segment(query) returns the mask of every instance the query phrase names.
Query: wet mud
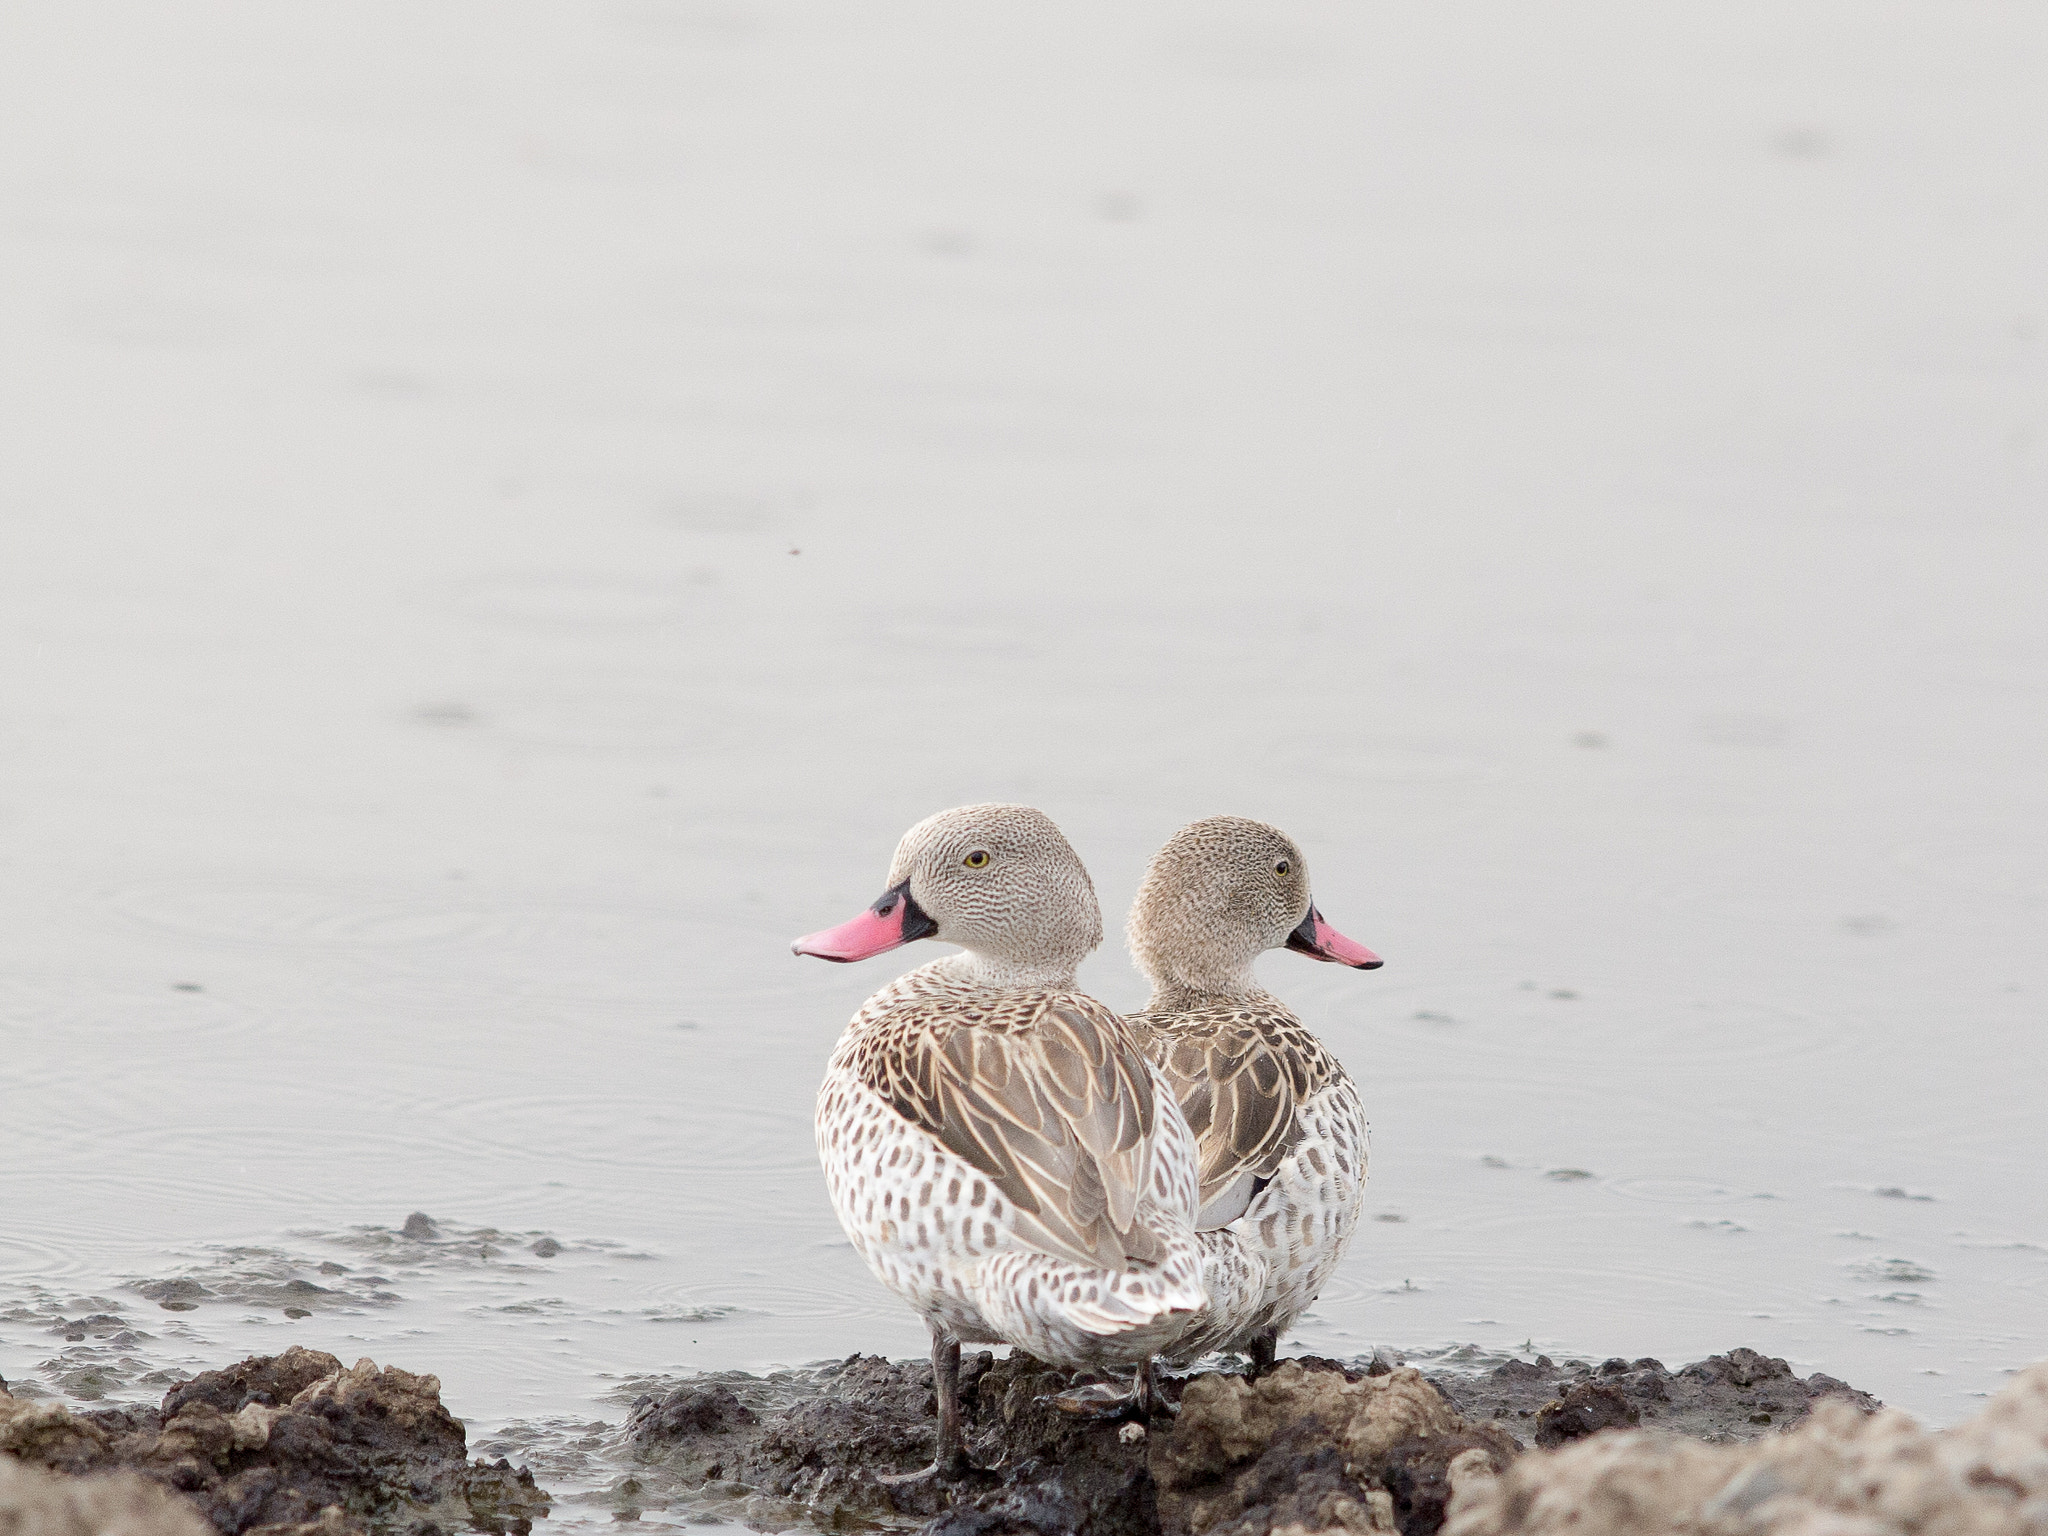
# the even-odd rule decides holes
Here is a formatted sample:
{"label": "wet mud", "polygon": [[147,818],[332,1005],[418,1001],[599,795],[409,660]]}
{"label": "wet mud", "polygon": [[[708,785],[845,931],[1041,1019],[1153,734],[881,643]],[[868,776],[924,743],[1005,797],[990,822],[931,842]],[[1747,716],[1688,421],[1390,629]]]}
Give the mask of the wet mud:
{"label": "wet mud", "polygon": [[[332,1355],[296,1348],[193,1377],[169,1390],[159,1407],[111,1407],[79,1411],[52,1400],[25,1400],[0,1392],[0,1461],[80,1479],[116,1479],[93,1486],[134,1492],[137,1480],[182,1497],[151,1507],[175,1513],[128,1523],[127,1530],[172,1536],[189,1513],[223,1536],[329,1536],[373,1530],[425,1534],[459,1528],[522,1536],[551,1503],[526,1470],[467,1459],[465,1428],[441,1403],[438,1379],[364,1360],[349,1368]],[[43,1499],[21,1527],[30,1536],[62,1530],[61,1508]]]}
{"label": "wet mud", "polygon": [[[183,1380],[155,1407],[81,1407],[0,1393],[0,1524],[28,1536],[119,1526],[137,1536],[428,1536],[465,1530],[522,1536],[549,1513],[560,1523],[728,1521],[763,1530],[921,1529],[928,1536],[1254,1536],[1303,1533],[1533,1530],[1520,1486],[1554,1490],[1591,1477],[1666,1478],[1655,1448],[1679,1445],[1726,1459],[1729,1476],[1749,1465],[1741,1458],[1822,1410],[1838,1439],[1880,1405],[1829,1376],[1797,1377],[1785,1363],[1743,1348],[1671,1371],[1655,1360],[1588,1362],[1450,1359],[1466,1369],[1418,1369],[1386,1351],[1352,1363],[1304,1356],[1256,1377],[1221,1370],[1169,1381],[1175,1412],[1146,1423],[1073,1418],[1049,1400],[1081,1379],[1021,1355],[963,1357],[962,1400],[976,1472],[958,1483],[910,1479],[934,1454],[935,1403],[930,1363],[859,1355],[813,1369],[631,1382],[624,1422],[526,1421],[484,1441],[475,1460],[433,1377],[296,1348]],[[1637,1445],[1620,1463],[1572,1461],[1580,1446]],[[1723,1463],[1683,1462],[1690,1488]]]}
{"label": "wet mud", "polygon": [[606,1491],[615,1519],[661,1510],[767,1526],[923,1525],[930,1535],[1263,1536],[1270,1532],[1378,1531],[1427,1534],[1443,1528],[1455,1477],[1504,1474],[1530,1445],[1559,1446],[1612,1427],[1648,1424],[1713,1443],[1753,1440],[1801,1419],[1823,1398],[1862,1414],[1877,1403],[1828,1377],[1797,1378],[1783,1362],[1742,1349],[1671,1372],[1653,1360],[1596,1365],[1508,1362],[1475,1374],[1423,1373],[1385,1354],[1354,1364],[1315,1358],[1285,1361],[1260,1378],[1211,1372],[1173,1383],[1179,1413],[1149,1426],[1074,1420],[1044,1401],[1076,1380],[1025,1357],[965,1356],[961,1391],[972,1452],[986,1471],[957,1485],[881,1480],[922,1467],[934,1452],[930,1365],[857,1356],[811,1373],[691,1378],[634,1402],[617,1448],[636,1465]]}

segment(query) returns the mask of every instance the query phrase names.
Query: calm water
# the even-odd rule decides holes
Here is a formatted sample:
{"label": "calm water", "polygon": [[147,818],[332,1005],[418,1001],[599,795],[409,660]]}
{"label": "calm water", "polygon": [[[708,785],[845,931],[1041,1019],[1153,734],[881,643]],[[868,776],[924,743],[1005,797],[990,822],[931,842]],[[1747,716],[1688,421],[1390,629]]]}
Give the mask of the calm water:
{"label": "calm water", "polygon": [[[637,1375],[922,1349],[921,1332],[841,1241],[813,1162],[809,1101],[838,1027],[904,956],[844,969],[794,961],[785,944],[873,899],[900,830],[943,805],[1020,798],[1060,820],[1120,914],[1151,849],[1184,820],[1223,810],[1277,820],[1304,843],[1323,911],[1389,960],[1371,976],[1270,956],[1265,971],[1362,1081],[1375,1126],[1369,1225],[1296,1343],[1689,1358],[1747,1343],[1949,1421],[2048,1346],[2048,943],[2048,625],[2040,598],[2048,498],[2044,19],[1997,7],[1188,7],[475,3],[149,6],[30,0],[0,24],[0,432],[0,1375],[77,1395],[156,1396],[164,1375],[295,1342],[437,1372],[469,1421],[609,1417]],[[1115,944],[1083,976],[1115,1005],[1143,999]]]}

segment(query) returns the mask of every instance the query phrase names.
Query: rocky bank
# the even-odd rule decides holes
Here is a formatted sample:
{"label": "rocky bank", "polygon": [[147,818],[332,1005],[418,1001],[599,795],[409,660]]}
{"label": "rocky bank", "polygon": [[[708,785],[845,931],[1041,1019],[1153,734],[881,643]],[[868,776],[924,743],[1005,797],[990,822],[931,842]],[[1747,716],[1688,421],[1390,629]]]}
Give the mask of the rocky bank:
{"label": "rocky bank", "polygon": [[[967,1356],[961,1376],[972,1449],[985,1469],[957,1485],[882,1480],[923,1466],[933,1451],[931,1367],[861,1355],[815,1370],[691,1377],[640,1395],[623,1425],[580,1425],[581,1489],[556,1515],[615,1522],[658,1513],[769,1529],[919,1529],[927,1536],[1687,1536],[2048,1536],[2048,1363],[2026,1370],[1970,1424],[1934,1433],[1828,1376],[1797,1377],[1783,1362],[1738,1349],[1671,1372],[1654,1359],[1583,1364],[1507,1361],[1484,1373],[1421,1372],[1385,1354],[1368,1361],[1287,1360],[1259,1378],[1211,1372],[1172,1383],[1178,1411],[1146,1425],[1073,1419],[1047,1401],[1075,1380],[1026,1357]],[[551,1505],[526,1469],[468,1458],[464,1429],[442,1406],[435,1378],[295,1348],[181,1382],[158,1408],[75,1409],[0,1394],[0,1533],[9,1536],[436,1536],[469,1530],[524,1536]]]}
{"label": "rocky bank", "polygon": [[[61,1536],[79,1521],[140,1536],[186,1536],[194,1519],[223,1536],[333,1536],[372,1528],[421,1533],[467,1528],[523,1536],[550,1505],[528,1472],[466,1459],[465,1428],[441,1405],[438,1379],[364,1361],[347,1368],[333,1355],[295,1348],[197,1376],[172,1388],[158,1408],[123,1407],[77,1412],[51,1400],[22,1401],[0,1389],[0,1464],[11,1480],[0,1489],[0,1529],[21,1536]],[[77,1480],[63,1486],[32,1475],[39,1470]],[[85,1510],[120,1512],[109,1525]]]}
{"label": "rocky bank", "polygon": [[648,1508],[688,1508],[762,1525],[928,1524],[930,1536],[1078,1533],[1098,1536],[1255,1536],[1332,1531],[1437,1532],[1446,1521],[1453,1463],[1499,1475],[1515,1464],[1527,1445],[1562,1446],[1611,1427],[1647,1425],[1727,1443],[1756,1438],[1803,1418],[1817,1400],[1835,1398],[1860,1415],[1877,1403],[1829,1377],[1797,1378],[1784,1363],[1743,1349],[1671,1372],[1654,1360],[1571,1366],[1511,1361],[1483,1375],[1425,1375],[1386,1356],[1351,1364],[1316,1358],[1286,1361],[1259,1379],[1208,1373],[1178,1383],[1179,1415],[1148,1427],[1074,1420],[1044,1401],[1073,1380],[1026,1357],[965,1356],[962,1399],[973,1452],[989,1471],[961,1486],[878,1481],[923,1465],[933,1453],[932,1380],[929,1364],[857,1356],[817,1372],[764,1379],[734,1375],[693,1378],[634,1403],[621,1448],[640,1465],[614,1486],[615,1513],[630,1519]]}

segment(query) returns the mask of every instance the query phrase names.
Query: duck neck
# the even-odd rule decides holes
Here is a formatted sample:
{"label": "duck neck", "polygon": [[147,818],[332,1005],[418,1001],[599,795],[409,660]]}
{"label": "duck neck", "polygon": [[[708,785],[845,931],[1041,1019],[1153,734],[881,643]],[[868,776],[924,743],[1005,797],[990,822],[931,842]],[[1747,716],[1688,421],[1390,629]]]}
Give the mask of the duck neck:
{"label": "duck neck", "polygon": [[1212,1005],[1253,1003],[1271,1000],[1271,995],[1260,987],[1248,962],[1239,972],[1191,977],[1169,974],[1153,977],[1153,991],[1147,1007],[1147,1012],[1181,1012]]}
{"label": "duck neck", "polygon": [[970,950],[965,950],[940,962],[950,978],[969,987],[1000,989],[1074,990],[1076,984],[1077,961],[1070,959],[1019,959]]}

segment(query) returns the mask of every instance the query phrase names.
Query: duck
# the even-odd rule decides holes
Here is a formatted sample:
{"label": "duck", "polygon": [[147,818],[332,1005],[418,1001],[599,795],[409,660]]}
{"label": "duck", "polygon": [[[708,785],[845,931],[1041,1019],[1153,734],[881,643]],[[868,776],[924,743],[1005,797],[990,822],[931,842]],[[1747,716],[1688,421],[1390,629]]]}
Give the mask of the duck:
{"label": "duck", "polygon": [[1307,864],[1296,842],[1274,826],[1246,818],[1215,815],[1176,831],[1151,860],[1128,918],[1127,941],[1133,959],[1153,988],[1145,1009],[1128,1017],[1143,1049],[1174,1094],[1197,1139],[1200,1167],[1197,1224],[1211,1309],[1177,1341],[1168,1361],[1180,1364],[1215,1350],[1248,1355],[1254,1375],[1272,1367],[1283,1334],[1314,1300],[1334,1270],[1359,1221],[1368,1164],[1368,1126],[1360,1095],[1339,1061],[1285,1004],[1257,982],[1253,962],[1276,947],[1364,971],[1381,967],[1381,957],[1331,927],[1313,900]]}
{"label": "duck", "polygon": [[[957,1481],[977,1471],[967,1453],[958,1396],[961,1344],[1001,1342],[1068,1371],[1133,1374],[1125,1401],[1140,1414],[1161,1406],[1153,1364],[1205,1312],[1195,1139],[1175,1099],[1118,1013],[1077,988],[1076,967],[1102,940],[1100,908],[1086,868],[1052,819],[1032,806],[980,803],[940,812],[911,827],[896,849],[882,896],[849,922],[794,940],[795,954],[851,964],[927,938],[960,948],[881,987],[856,1013],[834,1047],[816,1102],[816,1142],[831,1200],[846,1235],[877,1278],[924,1319],[931,1334],[939,1442],[932,1465],[900,1477]],[[1062,1408],[1100,1412],[1102,1384]]]}

